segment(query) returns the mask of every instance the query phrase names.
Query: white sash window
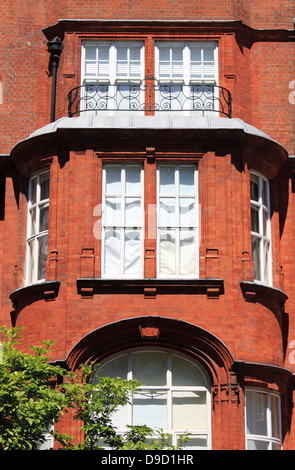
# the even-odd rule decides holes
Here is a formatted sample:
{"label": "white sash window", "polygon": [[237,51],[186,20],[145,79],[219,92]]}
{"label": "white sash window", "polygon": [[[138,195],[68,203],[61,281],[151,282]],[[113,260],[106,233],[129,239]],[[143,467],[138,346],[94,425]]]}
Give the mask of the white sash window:
{"label": "white sash window", "polygon": [[252,256],[254,267],[254,280],[268,285],[272,285],[271,247],[271,234],[270,211],[269,181],[259,174],[252,172],[250,176],[250,187],[251,209],[251,226],[252,248]]}
{"label": "white sash window", "polygon": [[144,215],[143,206],[143,170],[142,165],[134,163],[128,164],[106,164],[103,171],[103,188],[102,249],[102,277],[114,278],[143,277],[143,220]]}
{"label": "white sash window", "polygon": [[272,393],[260,390],[249,389],[246,391],[245,400],[246,410],[245,414],[246,418],[246,450],[279,450],[282,448],[281,433],[281,421],[280,398],[276,393]]}
{"label": "white sash window", "polygon": [[198,233],[198,208],[197,167],[194,165],[163,165],[158,166],[157,181],[158,179],[158,234],[157,238],[158,266],[158,277],[168,278],[169,277],[192,277],[196,278],[198,275],[198,251],[199,246]]}
{"label": "white sash window", "polygon": [[182,110],[188,113],[194,109],[194,115],[215,115],[210,109],[214,109],[214,100],[218,100],[218,92],[214,85],[218,85],[218,54],[217,43],[213,42],[201,43],[203,42],[179,43],[159,42],[156,44],[155,65],[155,74],[160,83],[159,89],[156,95],[156,103],[158,103],[161,109],[165,109],[169,112]]}
{"label": "white sash window", "polygon": [[95,42],[85,41],[82,45],[82,66],[81,75],[82,79],[81,84],[83,85],[81,99],[81,109],[93,110],[93,113],[98,114],[105,113],[106,110],[112,114],[132,111],[133,106],[136,110],[144,100],[144,95],[139,86],[140,82],[144,77],[144,47],[142,42]]}
{"label": "white sash window", "polygon": [[45,265],[47,258],[48,230],[49,200],[49,171],[47,171],[34,176],[29,183],[28,219],[27,230],[27,246],[26,269],[26,284],[32,283],[45,280]]}

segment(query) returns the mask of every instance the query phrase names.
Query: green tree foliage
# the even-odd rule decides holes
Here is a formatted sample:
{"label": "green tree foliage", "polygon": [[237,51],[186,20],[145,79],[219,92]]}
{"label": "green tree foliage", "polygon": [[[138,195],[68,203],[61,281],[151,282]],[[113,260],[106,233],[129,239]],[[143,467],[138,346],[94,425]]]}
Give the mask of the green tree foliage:
{"label": "green tree foliage", "polygon": [[[0,339],[2,343],[2,351],[0,365],[0,450],[36,450],[44,440],[44,432],[51,433],[52,425],[60,420],[63,414],[72,409],[74,419],[80,423],[84,438],[76,445],[72,436],[52,431],[55,439],[60,445],[60,449],[73,450],[100,450],[102,446],[118,450],[161,449],[172,449],[168,435],[164,434],[161,430],[155,431],[145,426],[130,426],[128,432],[124,435],[118,435],[112,423],[112,415],[118,408],[128,403],[133,391],[140,385],[137,381],[129,381],[118,378],[105,377],[100,379],[99,383],[94,385],[91,380],[96,364],[83,364],[79,370],[69,372],[61,367],[49,364],[48,359],[53,342],[49,341],[42,341],[40,346],[31,346],[31,353],[22,353],[17,346],[19,342],[21,329],[14,329],[10,330],[3,327],[0,330]],[[180,446],[187,442],[188,436],[184,435],[181,442]]]}
{"label": "green tree foliage", "polygon": [[65,396],[52,386],[53,379],[64,374],[60,367],[54,367],[48,363],[48,353],[52,343],[48,341],[42,342],[40,347],[32,347],[32,353],[21,353],[16,346],[20,337],[20,330],[0,328],[2,347],[2,362],[0,366],[0,450],[29,450],[37,448],[38,444],[43,441],[44,430],[48,430],[56,419],[60,417],[66,405]]}

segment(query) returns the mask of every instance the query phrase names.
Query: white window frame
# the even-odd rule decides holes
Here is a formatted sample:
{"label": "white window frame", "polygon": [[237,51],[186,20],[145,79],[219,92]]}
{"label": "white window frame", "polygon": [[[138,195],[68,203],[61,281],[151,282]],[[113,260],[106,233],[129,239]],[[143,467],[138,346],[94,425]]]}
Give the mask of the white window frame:
{"label": "white window frame", "polygon": [[[248,449],[248,441],[253,440],[268,444],[267,445],[268,450],[272,450],[272,446],[273,444],[280,447],[282,450],[282,440],[281,417],[281,402],[279,393],[272,391],[260,389],[250,387],[245,389],[245,441],[246,449]],[[247,432],[247,393],[250,392],[265,395],[267,402],[265,411],[266,421],[266,435],[251,434]],[[278,425],[278,429],[279,437],[274,437],[272,434],[272,419],[271,398],[274,396],[277,401]],[[252,418],[254,421],[256,417],[252,416]]]}
{"label": "white window frame", "polygon": [[[184,99],[183,97],[190,97],[192,92],[191,89],[194,85],[218,85],[219,81],[218,48],[218,41],[204,41],[179,42],[157,41],[155,45],[155,75],[161,84],[171,85],[173,90],[173,85],[182,87],[182,92],[179,93],[179,100]],[[178,77],[173,76],[171,69],[172,60],[170,60],[170,73],[162,77],[160,75],[160,50],[161,46],[170,47],[169,55],[171,59],[172,50],[173,46],[181,47],[183,48],[182,61],[182,76]],[[192,71],[191,48],[195,45],[201,46],[201,68],[202,72],[200,77],[194,77]],[[207,48],[214,48],[214,77],[206,77],[204,73],[204,49]],[[184,115],[196,115],[196,111],[190,111],[190,101],[185,99],[183,106],[183,111]],[[206,115],[219,116],[218,112],[202,110],[203,111],[197,111],[198,115]],[[217,86],[214,89],[214,98],[217,99],[219,95]],[[155,98],[155,102],[160,99],[160,95],[158,91]],[[168,110],[169,114],[173,113],[173,108],[172,111]]]}
{"label": "white window frame", "polygon": [[[272,253],[271,230],[271,222],[270,218],[271,214],[270,209],[270,195],[269,180],[258,172],[252,171],[250,173],[250,181],[252,175],[258,178],[259,185],[258,186],[258,201],[256,201],[250,197],[250,202],[251,210],[258,211],[258,232],[252,230],[252,213],[251,216],[251,239],[255,238],[258,242],[259,248],[259,262],[260,266],[259,273],[259,277],[255,277],[255,269],[254,272],[254,282],[265,284],[272,286]],[[266,199],[265,204],[263,201],[262,192],[263,182],[266,186]],[[267,267],[265,267],[265,245],[268,244]],[[263,217],[264,213],[266,217],[266,230],[264,230],[263,223]],[[253,255],[253,247],[252,249],[252,257]]]}
{"label": "white window frame", "polygon": [[[87,93],[83,85],[93,85],[99,87],[101,86],[101,97],[105,95],[109,97],[106,103],[107,105],[107,111],[102,111],[96,110],[95,114],[102,115],[106,113],[112,115],[130,114],[131,110],[123,111],[124,107],[123,106],[121,111],[116,110],[120,97],[118,92],[118,88],[132,84],[139,85],[144,76],[145,49],[143,41],[82,41],[81,64],[81,86],[82,84],[81,94],[82,102]],[[140,71],[137,77],[127,74],[124,76],[120,76],[117,72],[117,50],[120,45],[126,46],[128,49],[128,69],[130,72],[130,49],[133,46],[140,47]],[[98,51],[100,46],[109,47],[109,58],[108,73],[105,75],[99,75],[99,73],[92,77],[86,75],[85,71],[86,55],[86,50],[87,46],[96,46],[96,60],[94,61],[97,71],[98,61]],[[144,103],[144,90],[139,90],[139,99],[140,103]],[[136,111],[138,113],[142,113],[144,112]],[[124,98],[122,103],[125,103]]]}
{"label": "white window frame", "polygon": [[[102,255],[101,274],[103,278],[125,279],[132,278],[143,278],[144,272],[144,190],[144,172],[143,163],[137,162],[133,162],[131,161],[127,163],[111,163],[111,162],[103,164],[103,172],[102,185],[103,189],[102,194]],[[120,198],[120,224],[116,227],[111,228],[120,230],[120,273],[118,274],[105,273],[105,263],[106,259],[105,244],[105,234],[107,229],[112,227],[106,225],[106,198]],[[125,230],[133,229],[136,228],[140,231],[140,264],[141,268],[137,275],[131,275],[125,274],[125,261],[124,238]],[[122,190],[120,194],[106,194],[106,166],[116,166],[121,167],[121,186]],[[124,188],[125,188],[126,175],[125,170],[126,166],[141,166],[140,177],[140,194],[131,195],[126,193]],[[131,197],[140,199],[140,209],[141,215],[140,220],[136,220],[133,226],[127,226],[125,222],[125,199]]]}
{"label": "white window frame", "polygon": [[[26,285],[39,282],[45,282],[45,277],[39,277],[39,271],[40,263],[38,247],[39,249],[39,241],[43,238],[47,237],[47,245],[48,243],[48,230],[39,231],[39,229],[32,233],[31,229],[32,225],[32,214],[35,210],[35,215],[34,222],[36,227],[39,227],[40,219],[40,209],[47,206],[49,209],[49,197],[41,200],[41,188],[40,179],[42,175],[47,174],[49,175],[49,185],[50,183],[50,171],[46,170],[34,175],[29,181],[28,204],[27,227],[26,256],[26,266],[25,283]],[[33,180],[36,180],[36,201],[32,203]],[[32,255],[30,253],[30,244],[34,243],[34,249]]]}
{"label": "white window frame", "polygon": [[[162,279],[172,278],[191,279],[197,279],[199,276],[199,214],[198,191],[198,165],[195,163],[180,163],[176,164],[172,163],[159,163],[157,166],[157,278]],[[171,197],[175,197],[177,202],[175,205],[176,213],[175,212],[176,221],[175,226],[168,228],[175,230],[176,238],[175,254],[176,256],[176,270],[175,274],[161,274],[160,259],[160,229],[165,230],[165,226],[160,225],[160,199],[165,197],[169,198]],[[180,248],[179,241],[180,243],[179,232],[186,227],[180,227],[179,214],[179,198],[194,198],[195,211],[194,215],[195,219],[193,225],[187,228],[193,232],[195,237],[195,272],[190,275],[184,275],[180,273]],[[177,191],[173,194],[165,196],[160,195],[160,167],[175,167],[175,185],[178,190],[179,188],[179,167],[194,167],[194,193],[191,195],[184,195]]]}
{"label": "white window frame", "polygon": [[[202,438],[206,438],[207,442],[206,450],[210,450],[212,448],[211,425],[211,398],[209,378],[201,366],[183,354],[170,350],[156,348],[142,349],[134,349],[112,356],[105,361],[101,363],[101,366],[123,355],[128,354],[128,367],[127,380],[132,380],[137,378],[133,376],[132,361],[132,354],[138,352],[154,352],[167,353],[166,385],[162,386],[145,386],[143,385],[138,388],[139,391],[154,391],[167,393],[167,428],[163,428],[163,432],[170,435],[172,439],[172,445],[176,446],[178,437],[185,434],[187,432],[192,439],[200,437]],[[191,429],[185,430],[173,429],[172,416],[172,398],[173,392],[188,392],[200,392],[205,393],[206,399],[206,428],[197,430]],[[182,358],[193,364],[202,374],[206,385],[192,386],[172,386],[172,372],[171,361],[172,355]],[[133,419],[132,403],[133,397],[131,397],[130,402],[126,405],[127,409],[127,421],[126,425],[132,425]],[[128,428],[118,429],[118,434],[124,434]],[[184,450],[193,449],[188,441],[188,443],[184,448]],[[156,434],[153,438],[157,438]]]}
{"label": "white window frame", "polygon": [[37,444],[37,450],[52,450],[54,447],[54,439],[53,435],[54,431],[54,424],[52,423],[48,428],[48,430],[44,429],[43,434],[42,432],[43,436],[44,442],[38,441]]}

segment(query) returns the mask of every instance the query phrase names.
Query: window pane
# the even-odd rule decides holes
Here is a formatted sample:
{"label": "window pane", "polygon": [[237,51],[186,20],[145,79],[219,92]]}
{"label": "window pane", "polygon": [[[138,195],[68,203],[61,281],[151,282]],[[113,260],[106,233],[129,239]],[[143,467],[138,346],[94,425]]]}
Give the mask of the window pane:
{"label": "window pane", "polygon": [[142,385],[149,386],[162,386],[166,385],[167,354],[163,352],[139,352],[133,354],[133,378],[137,379]]}
{"label": "window pane", "polygon": [[268,285],[270,281],[269,277],[270,267],[270,258],[269,254],[270,248],[270,244],[265,239],[263,243],[264,247],[263,249],[264,251],[264,280]]}
{"label": "window pane", "polygon": [[40,195],[40,200],[43,200],[49,198],[49,172],[45,173],[40,175],[40,186],[41,190]]}
{"label": "window pane", "polygon": [[247,450],[268,450],[269,444],[267,441],[262,441],[249,439],[247,442]]}
{"label": "window pane", "polygon": [[160,233],[160,274],[167,275],[176,275],[176,263],[175,240],[175,231],[167,231],[161,230]]}
{"label": "window pane", "polygon": [[175,194],[175,168],[173,167],[161,167],[160,170],[160,194],[163,195],[170,195]]}
{"label": "window pane", "polygon": [[46,235],[47,236],[43,236],[38,239],[38,256],[39,260],[38,269],[38,279],[44,279],[45,277],[45,265],[47,258],[47,254],[48,236]]}
{"label": "window pane", "polygon": [[197,367],[192,363],[176,355],[172,355],[172,386],[183,386],[184,384],[187,386],[206,386],[206,382],[203,374],[198,367]]}
{"label": "window pane", "polygon": [[35,176],[30,182],[30,202],[31,204],[35,204],[36,200],[37,183],[37,179]]}
{"label": "window pane", "polygon": [[39,220],[40,226],[39,230],[40,232],[48,230],[48,226],[49,208],[49,204],[40,207],[40,222]]}
{"label": "window pane", "polygon": [[36,234],[37,230],[36,229],[36,207],[35,207],[29,211],[29,219],[30,217],[29,226],[28,237],[32,236],[32,235]]}
{"label": "window pane", "polygon": [[121,243],[120,230],[106,230],[105,235],[105,274],[110,275],[120,275],[120,261]]}
{"label": "window pane", "polygon": [[174,227],[176,223],[175,214],[175,198],[161,198],[160,201],[160,218],[159,223],[161,227]]}
{"label": "window pane", "polygon": [[258,202],[259,198],[259,178],[257,175],[251,174],[250,177],[250,199]]}
{"label": "window pane", "polygon": [[262,179],[262,203],[267,206],[268,206],[268,181]]}
{"label": "window pane", "polygon": [[141,391],[136,391],[133,395],[133,425],[146,425],[152,428],[156,428],[167,429],[167,391],[145,390]]}
{"label": "window pane", "polygon": [[141,74],[141,66],[140,61],[132,61],[130,62],[129,77],[132,78],[139,78]]}
{"label": "window pane", "polygon": [[120,166],[111,165],[106,167],[106,193],[109,194],[121,194],[121,166]]}
{"label": "window pane", "polygon": [[34,259],[35,247],[36,239],[32,239],[28,244],[28,261],[27,259],[28,265],[28,280],[27,278],[28,283],[32,283],[33,282],[34,266]]}
{"label": "window pane", "polygon": [[120,429],[120,431],[126,431],[128,430],[127,426],[128,420],[128,410],[127,406],[119,406],[116,412],[111,415],[112,423],[115,428]]}
{"label": "window pane", "polygon": [[260,268],[260,258],[261,260],[260,253],[260,239],[254,236],[252,236],[252,256],[254,268],[254,279],[259,280],[261,279]]}
{"label": "window pane", "polygon": [[180,167],[179,170],[179,190],[180,194],[182,194],[189,195],[194,194],[195,189],[194,186],[194,177],[195,169],[192,167]]}
{"label": "window pane", "polygon": [[207,436],[205,435],[203,436],[189,436],[189,440],[188,441],[183,447],[184,450],[206,450],[208,446],[207,442],[208,440]]}
{"label": "window pane", "polygon": [[204,57],[204,61],[207,61],[214,62],[214,48],[212,47],[207,47],[205,46],[203,50]]}
{"label": "window pane", "polygon": [[259,209],[257,208],[252,206],[251,209],[251,231],[258,233],[260,233],[259,230]]}
{"label": "window pane", "polygon": [[191,227],[195,225],[195,199],[193,198],[183,198],[183,197],[179,199],[180,208],[179,206],[179,216],[180,218],[179,223],[180,227]]}
{"label": "window pane", "polygon": [[173,427],[175,429],[184,431],[193,430],[207,430],[207,415],[206,392],[182,391],[172,392],[172,405]]}
{"label": "window pane", "polygon": [[133,230],[129,230],[125,232],[125,262],[124,271],[126,275],[139,275],[141,268],[141,251],[140,253],[141,247],[140,232]]}
{"label": "window pane", "polygon": [[140,201],[139,199],[131,198],[126,198],[125,204],[125,225],[131,227],[136,227],[141,225],[141,206]]}
{"label": "window pane", "polygon": [[191,275],[196,274],[196,248],[195,233],[193,230],[187,231],[189,230],[180,230],[179,235],[179,246],[180,268],[180,275]]}
{"label": "window pane", "polygon": [[99,77],[108,77],[109,75],[109,50],[110,46],[108,45],[100,45],[98,49],[98,66],[97,73]]}
{"label": "window pane", "polygon": [[268,212],[264,209],[262,210],[263,218],[263,234],[264,236],[268,236]]}
{"label": "window pane", "polygon": [[128,57],[128,47],[127,45],[119,44],[117,46],[117,60],[123,61],[121,60],[123,60],[127,61]]}
{"label": "window pane", "polygon": [[281,444],[278,444],[273,442],[271,445],[271,450],[281,450]]}
{"label": "window pane", "polygon": [[126,194],[131,195],[136,195],[141,194],[141,177],[140,179],[141,171],[141,166],[131,166],[127,165],[125,168],[126,176]]}
{"label": "window pane", "polygon": [[88,60],[96,60],[96,49],[97,49],[95,45],[92,45],[88,44],[85,48],[85,59]]}
{"label": "window pane", "polygon": [[93,77],[93,78],[97,76],[97,63],[95,62],[91,62],[87,61],[86,63],[85,61],[85,76],[89,78]]}
{"label": "window pane", "polygon": [[136,46],[123,45],[117,44],[117,77],[140,77],[141,68],[140,61],[140,47]]}
{"label": "window pane", "polygon": [[107,198],[105,204],[105,217],[106,225],[109,226],[117,227],[121,225],[121,199],[119,198]]}
{"label": "window pane", "polygon": [[271,395],[271,413],[272,433],[272,437],[277,438],[281,437],[280,436],[279,416],[279,409],[278,405],[279,399],[277,396]]}
{"label": "window pane", "polygon": [[250,434],[254,434],[263,436],[267,435],[266,408],[267,410],[267,395],[263,393],[255,392],[248,391],[246,395],[247,399],[247,432]]}
{"label": "window pane", "polygon": [[94,375],[93,380],[94,384],[99,382],[99,377],[106,377],[115,378],[119,377],[123,379],[127,379],[128,365],[128,355],[126,354],[113,359],[104,365],[98,368],[98,369]]}

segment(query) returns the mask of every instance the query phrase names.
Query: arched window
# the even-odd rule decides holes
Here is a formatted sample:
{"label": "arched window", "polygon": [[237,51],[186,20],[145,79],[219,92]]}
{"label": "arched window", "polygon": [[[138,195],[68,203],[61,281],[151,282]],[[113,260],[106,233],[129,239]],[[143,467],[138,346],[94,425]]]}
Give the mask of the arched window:
{"label": "arched window", "polygon": [[189,432],[190,440],[187,444],[187,449],[207,449],[211,447],[210,429],[211,425],[209,381],[203,369],[191,360],[181,354],[164,350],[146,349],[142,350],[132,350],[113,357],[103,363],[96,372],[93,379],[94,383],[98,382],[100,377],[119,377],[130,380],[137,379],[142,385],[133,395],[130,405],[126,405],[116,412],[113,418],[113,422],[120,434],[128,431],[126,425],[146,425],[154,429],[160,429],[171,435],[172,444],[176,446],[179,435]]}

